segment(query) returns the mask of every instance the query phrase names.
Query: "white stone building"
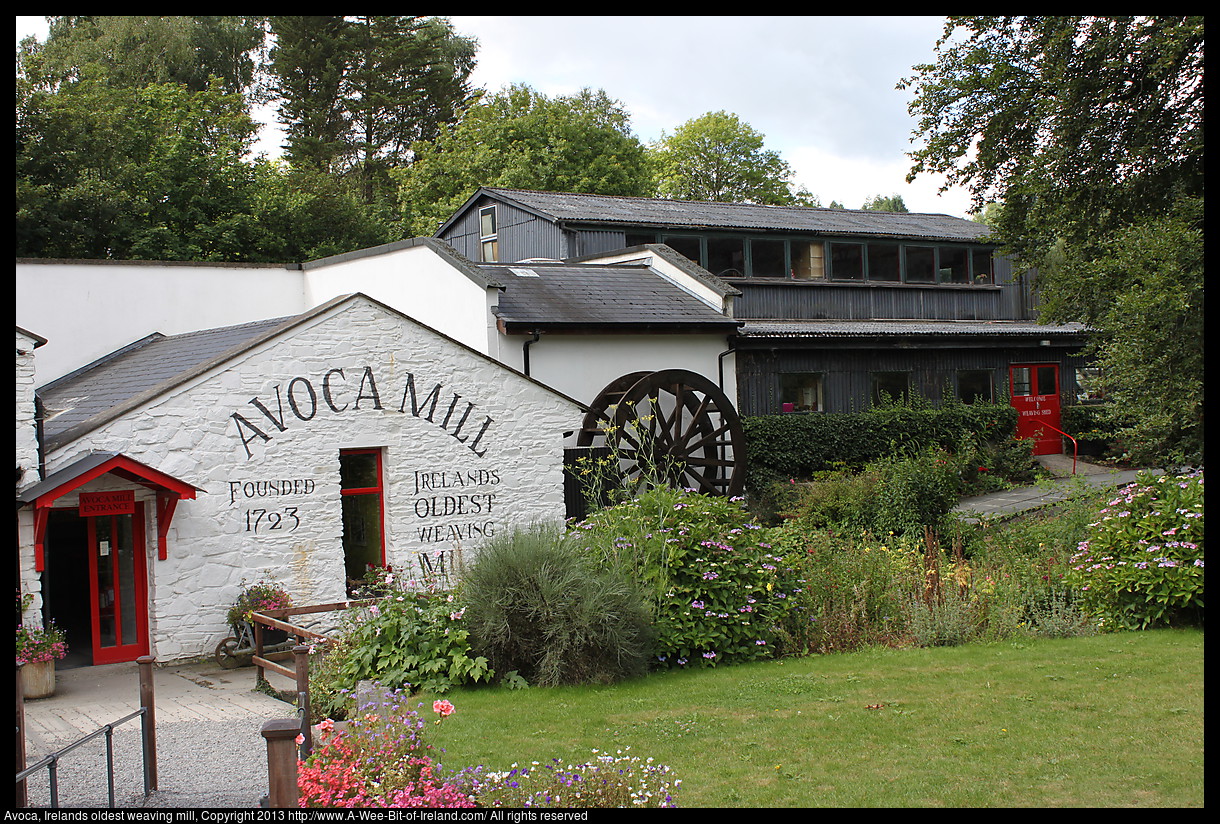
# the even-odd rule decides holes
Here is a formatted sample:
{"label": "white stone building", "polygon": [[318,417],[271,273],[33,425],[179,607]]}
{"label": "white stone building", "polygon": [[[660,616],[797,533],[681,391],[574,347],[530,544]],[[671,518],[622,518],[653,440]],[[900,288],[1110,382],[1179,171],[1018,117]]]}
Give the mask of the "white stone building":
{"label": "white stone building", "polygon": [[348,582],[375,564],[412,577],[453,570],[458,553],[475,552],[484,539],[521,525],[564,518],[563,448],[573,443],[592,399],[613,379],[629,373],[681,368],[720,382],[725,370],[733,290],[661,247],[641,250],[631,261],[476,265],[427,238],[299,265],[276,266],[44,261],[17,262],[17,440],[18,564],[21,589],[35,597],[31,620],[55,619],[84,664],[121,661],[152,653],[162,661],[207,655],[229,633],[224,614],[244,583],[264,578],[286,584],[298,605],[344,600]]}

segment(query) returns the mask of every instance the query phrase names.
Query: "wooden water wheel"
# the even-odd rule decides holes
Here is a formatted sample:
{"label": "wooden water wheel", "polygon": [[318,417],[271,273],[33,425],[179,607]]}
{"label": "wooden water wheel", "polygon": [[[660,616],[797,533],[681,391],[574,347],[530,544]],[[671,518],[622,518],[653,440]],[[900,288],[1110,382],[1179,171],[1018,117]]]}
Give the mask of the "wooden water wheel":
{"label": "wooden water wheel", "polygon": [[745,457],[744,433],[735,408],[718,386],[701,375],[684,370],[666,370],[655,372],[638,372],[622,376],[606,387],[591,404],[578,439],[579,446],[605,446],[618,460],[618,471],[623,481],[631,488],[659,477],[672,486],[693,489],[703,494],[740,495],[744,487]]}

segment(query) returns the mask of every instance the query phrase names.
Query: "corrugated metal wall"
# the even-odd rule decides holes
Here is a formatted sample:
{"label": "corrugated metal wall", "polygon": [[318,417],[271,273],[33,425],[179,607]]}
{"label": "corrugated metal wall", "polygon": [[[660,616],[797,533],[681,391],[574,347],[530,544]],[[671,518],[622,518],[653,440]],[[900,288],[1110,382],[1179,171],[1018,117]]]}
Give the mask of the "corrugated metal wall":
{"label": "corrugated metal wall", "polygon": [[1075,368],[1088,365],[1087,360],[1074,351],[1056,347],[1030,347],[1001,348],[866,349],[818,348],[739,351],[736,356],[739,412],[743,415],[775,414],[780,412],[780,375],[786,373],[817,373],[823,375],[823,403],[827,412],[853,412],[869,408],[871,392],[870,372],[909,372],[911,390],[936,403],[943,397],[946,385],[952,391],[956,372],[968,370],[990,370],[997,397],[1007,394],[1009,364],[1019,363],[1059,363],[1062,399],[1065,404],[1075,401]]}
{"label": "corrugated metal wall", "polygon": [[920,287],[900,286],[895,287],[846,284],[749,281],[740,280],[733,283],[743,294],[735,300],[735,315],[740,318],[771,319],[817,319],[1010,320],[1023,319],[1019,287],[1010,284],[997,288],[982,288],[939,286]]}

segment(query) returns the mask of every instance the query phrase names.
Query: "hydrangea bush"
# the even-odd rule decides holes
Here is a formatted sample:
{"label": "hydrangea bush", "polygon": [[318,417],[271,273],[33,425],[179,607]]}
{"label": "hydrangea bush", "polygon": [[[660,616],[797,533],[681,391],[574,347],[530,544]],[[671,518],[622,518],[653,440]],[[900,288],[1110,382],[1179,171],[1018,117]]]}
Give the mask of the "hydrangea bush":
{"label": "hydrangea bush", "polygon": [[573,527],[588,550],[606,564],[632,576],[645,590],[653,604],[657,640],[656,663],[668,667],[708,666],[774,657],[782,626],[802,583],[765,539],[765,531],[744,509],[739,500],[662,487],[643,492],[636,499],[604,509]]}
{"label": "hydrangea bush", "polygon": [[1077,591],[1082,608],[1098,620],[1103,629],[1137,629],[1181,623],[1202,623],[1204,582],[1204,474],[1201,470],[1183,475],[1142,476],[1135,482],[1125,487],[1101,510],[1099,519],[1090,525],[1087,538],[1079,543],[1066,579]]}

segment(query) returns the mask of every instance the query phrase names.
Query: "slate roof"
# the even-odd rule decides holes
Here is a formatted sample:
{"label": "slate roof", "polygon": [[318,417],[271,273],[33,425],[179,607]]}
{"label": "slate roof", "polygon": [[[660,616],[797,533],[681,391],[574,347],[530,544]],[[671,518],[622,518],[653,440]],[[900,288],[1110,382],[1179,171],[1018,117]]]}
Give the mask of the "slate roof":
{"label": "slate roof", "polygon": [[507,332],[523,332],[542,327],[574,331],[690,331],[700,328],[725,332],[733,330],[740,324],[643,265],[607,265],[523,262],[510,265],[483,265],[492,277],[503,285],[496,314]]}
{"label": "slate roof", "polygon": [[44,439],[49,448],[71,440],[71,433],[94,418],[143,396],[157,394],[185,374],[243,349],[298,320],[299,316],[254,322],[171,336],[155,333],[135,342],[38,389],[37,394],[47,416],[43,424]]}
{"label": "slate roof", "polygon": [[923,239],[955,241],[979,241],[989,233],[989,228],[980,223],[944,214],[905,213],[802,207],[791,207],[547,192],[516,189],[482,188],[467,203],[472,203],[483,194],[508,201],[556,222],[661,228],[712,229],[814,233],[825,235]]}

